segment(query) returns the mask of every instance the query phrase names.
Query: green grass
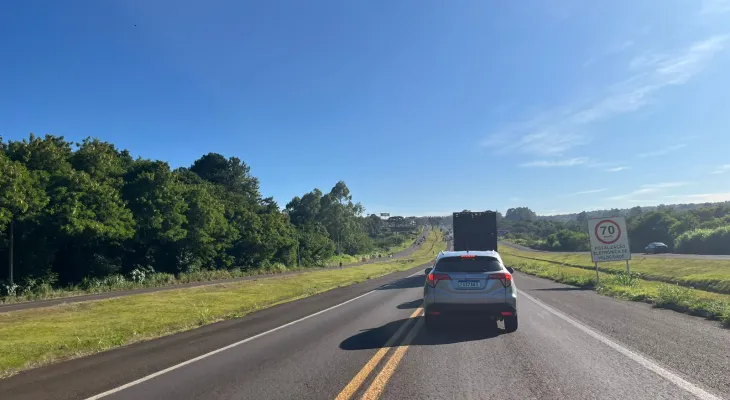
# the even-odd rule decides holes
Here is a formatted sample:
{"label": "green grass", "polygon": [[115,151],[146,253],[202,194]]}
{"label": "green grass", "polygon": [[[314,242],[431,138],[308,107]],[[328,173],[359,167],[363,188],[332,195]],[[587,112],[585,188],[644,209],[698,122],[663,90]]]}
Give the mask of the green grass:
{"label": "green grass", "polygon": [[[630,262],[631,271],[640,274],[642,279],[674,284],[720,293],[730,294],[730,261],[724,260],[706,260],[679,258],[672,258],[635,256]],[[499,254],[550,262],[593,270],[594,266],[589,254],[563,253],[529,252],[519,250],[503,245]],[[611,273],[617,273],[626,270],[625,262],[599,263],[600,270]]]}
{"label": "green grass", "polygon": [[500,253],[505,263],[518,271],[559,282],[581,287],[587,287],[594,288],[598,293],[627,300],[648,302],[659,308],[666,308],[707,318],[721,321],[724,326],[730,327],[730,295],[710,292],[666,283],[641,279],[639,274],[633,274],[629,275],[622,271],[614,273],[601,273],[597,286],[595,270],[591,271],[583,268],[543,261],[532,260],[516,257],[509,252],[501,251]]}
{"label": "green grass", "polygon": [[323,270],[308,272],[295,276],[268,277],[256,280],[224,284],[214,284],[198,287],[122,297],[113,299],[69,304],[52,307],[0,313],[0,376],[7,376],[17,371],[60,360],[98,352],[131,343],[191,329],[222,320],[240,317],[257,310],[395,272],[409,269],[435,259],[433,254],[445,249],[441,233],[435,231],[430,233],[426,241],[410,258],[384,263],[378,263],[338,270]]}

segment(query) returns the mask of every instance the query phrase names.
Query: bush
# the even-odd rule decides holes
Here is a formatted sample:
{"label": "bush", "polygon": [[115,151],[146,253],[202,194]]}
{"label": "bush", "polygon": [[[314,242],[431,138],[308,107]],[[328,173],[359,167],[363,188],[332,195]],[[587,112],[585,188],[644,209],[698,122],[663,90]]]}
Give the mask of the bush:
{"label": "bush", "polygon": [[146,284],[157,287],[160,286],[171,285],[176,283],[175,275],[168,273],[155,273],[150,275],[146,276],[145,280]]}
{"label": "bush", "polygon": [[265,268],[267,272],[276,273],[281,273],[286,272],[289,270],[288,269],[284,264],[280,263],[272,263]]}
{"label": "bush", "polygon": [[606,283],[622,286],[631,287],[636,286],[641,278],[640,274],[636,273],[619,272],[619,273],[612,275],[607,276],[605,279]]}
{"label": "bush", "polygon": [[692,289],[676,285],[663,284],[659,287],[657,296],[653,299],[657,306],[663,307],[672,306],[683,308],[688,308],[698,300],[696,296],[692,291]]}
{"label": "bush", "polygon": [[[530,246],[532,247],[544,250],[559,251],[588,251],[590,248],[588,235],[585,233],[564,229],[555,233],[548,235],[542,246]],[[535,241],[536,244],[540,244],[540,241]]]}
{"label": "bush", "polygon": [[18,284],[15,283],[5,282],[0,285],[0,295],[10,297],[16,296],[19,288],[20,288]]}
{"label": "bush", "polygon": [[714,229],[696,229],[683,233],[676,239],[675,246],[675,251],[679,253],[692,254],[730,254],[730,226],[724,226]]}
{"label": "bush", "polygon": [[102,281],[102,286],[105,286],[110,289],[113,290],[125,289],[131,286],[129,281],[127,281],[123,275],[118,274],[114,274],[104,278]]}

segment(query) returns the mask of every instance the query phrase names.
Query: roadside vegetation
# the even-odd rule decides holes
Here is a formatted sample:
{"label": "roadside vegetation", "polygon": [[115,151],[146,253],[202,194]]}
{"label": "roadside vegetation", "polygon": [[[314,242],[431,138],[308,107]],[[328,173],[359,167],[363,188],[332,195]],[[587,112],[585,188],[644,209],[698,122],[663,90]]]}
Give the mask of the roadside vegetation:
{"label": "roadside vegetation", "polygon": [[[521,272],[574,286],[594,288],[598,293],[627,300],[647,302],[659,308],[666,308],[719,321],[726,327],[730,327],[730,295],[723,293],[716,293],[669,283],[660,282],[644,279],[641,273],[626,274],[625,270],[606,269],[601,273],[597,286],[595,270],[580,267],[576,267],[551,261],[543,261],[518,257],[504,246],[499,251],[506,264]],[[730,264],[726,268],[726,275],[730,275]]]}
{"label": "roadside vegetation", "polygon": [[[365,216],[362,205],[354,201],[347,185],[340,180],[327,193],[317,189],[292,199],[283,209],[271,198],[260,194],[258,179],[252,175],[249,166],[238,158],[208,152],[188,166],[173,169],[165,161],[137,158],[109,143],[90,138],[80,143],[71,143],[58,136],[31,136],[21,141],[0,141],[0,301],[43,298],[70,292],[91,292],[168,284],[180,281],[205,280],[328,265],[351,256],[379,254],[404,246],[412,235],[394,232],[393,225],[375,215]],[[400,219],[399,230],[404,231],[425,223],[426,219]],[[12,284],[9,275],[11,238],[14,243]]]}
{"label": "roadside vegetation", "polygon": [[191,329],[218,321],[240,317],[254,311],[378,277],[394,272],[407,270],[433,260],[438,252],[446,248],[441,231],[435,230],[430,232],[426,240],[409,258],[340,269],[311,271],[293,276],[265,277],[257,280],[211,285],[129,296],[105,300],[83,302],[50,307],[0,313],[0,376],[7,376],[17,371],[69,358],[95,353],[123,345]]}
{"label": "roadside vegetation", "polygon": [[[630,263],[632,273],[638,274],[642,279],[656,281],[725,294],[730,294],[730,261],[724,260],[705,260],[695,259],[634,256]],[[500,248],[500,253],[525,261],[530,260],[580,268],[594,272],[595,268],[589,253],[580,254],[535,252],[522,251],[502,244]],[[606,273],[616,274],[626,271],[626,265],[624,261],[599,263],[599,270]]]}
{"label": "roadside vegetation", "polygon": [[587,219],[597,217],[626,216],[631,248],[633,252],[642,252],[650,242],[664,242],[673,252],[688,254],[730,254],[730,202],[711,204],[662,205],[655,207],[636,207],[622,210],[616,209],[555,216],[538,216],[527,207],[510,208],[498,221],[500,229],[509,231],[504,238],[514,243],[541,250],[556,251],[589,251],[589,241],[587,233]]}
{"label": "roadside vegetation", "polygon": [[[372,262],[376,258],[375,254],[355,255],[355,256],[343,254],[331,257],[324,265],[310,266],[294,266],[288,267],[282,264],[276,264],[261,268],[209,269],[173,274],[142,269],[135,270],[126,277],[120,274],[101,278],[86,278],[79,284],[73,284],[63,287],[55,287],[41,279],[26,278],[23,282],[23,286],[13,295],[0,297],[0,304],[17,303],[27,301],[72,297],[76,296],[144,288],[173,286],[188,283],[221,281],[254,276],[261,276],[308,270],[320,267],[333,267],[341,264],[346,267],[352,264],[362,263],[362,257]],[[405,234],[404,245],[389,250],[392,252],[398,252],[414,244],[415,240],[420,232]]]}

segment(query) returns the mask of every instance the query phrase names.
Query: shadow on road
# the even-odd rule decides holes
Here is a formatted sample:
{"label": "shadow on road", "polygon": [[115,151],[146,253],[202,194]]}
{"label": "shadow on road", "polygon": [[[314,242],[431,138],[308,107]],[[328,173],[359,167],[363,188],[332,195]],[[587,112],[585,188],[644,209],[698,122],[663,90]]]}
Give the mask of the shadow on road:
{"label": "shadow on road", "polygon": [[410,288],[423,287],[425,280],[425,275],[416,275],[416,276],[405,278],[396,282],[389,284],[383,286],[378,289],[380,290],[395,289],[405,289]]}
{"label": "shadow on road", "polygon": [[421,305],[423,301],[422,299],[417,299],[409,302],[403,303],[397,306],[398,309],[415,309]]}
{"label": "shadow on road", "polygon": [[[436,329],[427,329],[422,323],[417,334],[409,346],[429,346],[476,341],[498,337],[501,332],[494,323],[486,320],[480,321],[461,320],[457,321],[449,321],[441,325]],[[407,319],[401,319],[379,327],[362,331],[342,341],[339,347],[343,350],[353,350],[376,349],[382,348]],[[396,345],[401,343],[404,336],[401,337]],[[410,327],[413,329],[415,323]]]}

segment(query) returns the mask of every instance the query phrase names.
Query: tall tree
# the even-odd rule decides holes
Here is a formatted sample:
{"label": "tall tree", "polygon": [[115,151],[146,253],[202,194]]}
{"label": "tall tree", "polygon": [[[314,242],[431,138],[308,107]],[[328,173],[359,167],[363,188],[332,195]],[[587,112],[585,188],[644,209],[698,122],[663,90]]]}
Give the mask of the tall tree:
{"label": "tall tree", "polygon": [[504,219],[512,221],[533,221],[537,219],[536,213],[527,207],[518,207],[516,208],[509,208],[506,213]]}
{"label": "tall tree", "polygon": [[238,158],[234,157],[227,159],[223,156],[217,153],[209,153],[195,161],[189,169],[198,175],[203,179],[222,186],[227,190],[233,193],[244,195],[251,200],[257,200],[260,198],[258,178],[253,177],[250,173],[250,167]]}
{"label": "tall tree", "polygon": [[[22,221],[40,211],[48,202],[48,198],[40,185],[37,177],[29,171],[19,162],[11,160],[0,152],[0,231],[5,232],[7,229],[9,261],[8,280],[14,281],[15,226],[18,221]],[[26,273],[31,271],[21,271]]]}
{"label": "tall tree", "polygon": [[186,213],[189,209],[184,196],[185,190],[170,169],[168,164],[160,161],[138,160],[133,162],[124,177],[124,184],[122,195],[133,215],[137,228],[133,239],[128,244],[128,252],[127,263],[129,267],[140,265],[153,267],[160,270],[170,269],[167,267],[175,264],[175,249],[180,241],[187,237],[188,232],[185,228],[187,221]]}

